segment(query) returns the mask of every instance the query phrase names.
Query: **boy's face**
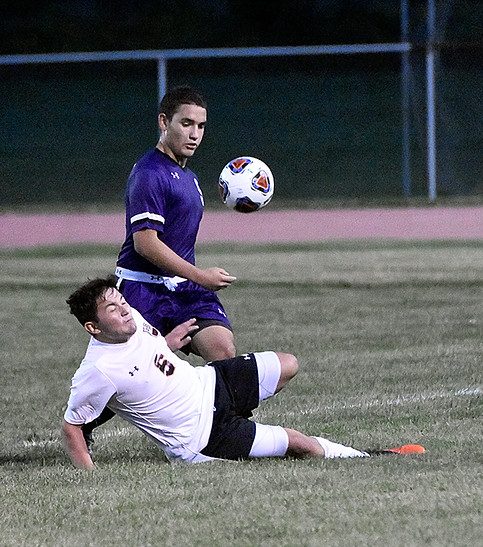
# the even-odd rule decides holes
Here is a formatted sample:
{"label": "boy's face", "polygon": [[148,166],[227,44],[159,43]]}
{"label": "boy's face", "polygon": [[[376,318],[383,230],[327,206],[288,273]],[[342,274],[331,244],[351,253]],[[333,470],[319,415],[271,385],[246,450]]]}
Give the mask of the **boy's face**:
{"label": "boy's face", "polygon": [[109,288],[97,302],[97,321],[87,322],[85,327],[88,332],[96,337],[99,341],[109,343],[122,343],[127,342],[136,331],[137,327],[131,313],[131,308],[119,291],[114,288]]}
{"label": "boy's face", "polygon": [[207,118],[207,113],[205,108],[191,104],[182,104],[170,120],[163,114],[159,114],[159,125],[163,135],[162,144],[170,149],[176,158],[190,158],[194,153],[201,142],[203,137]]}

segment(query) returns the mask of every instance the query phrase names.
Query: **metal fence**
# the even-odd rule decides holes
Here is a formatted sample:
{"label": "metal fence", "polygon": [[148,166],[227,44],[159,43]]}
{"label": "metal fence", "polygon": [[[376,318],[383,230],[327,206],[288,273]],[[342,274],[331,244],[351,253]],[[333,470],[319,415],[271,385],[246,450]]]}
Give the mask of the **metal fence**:
{"label": "metal fence", "polygon": [[[70,64],[156,62],[157,101],[163,96],[171,77],[171,68],[178,62],[207,62],[216,60],[235,61],[272,59],[283,64],[290,58],[297,59],[308,58],[315,59],[345,56],[390,56],[399,58],[399,116],[398,125],[400,132],[400,194],[409,197],[415,193],[411,167],[412,155],[411,135],[413,131],[411,108],[414,92],[414,75],[411,69],[411,55],[417,53],[424,61],[424,79],[421,84],[425,99],[424,107],[419,109],[420,135],[424,134],[423,152],[425,167],[427,197],[431,203],[437,199],[437,142],[436,103],[437,99],[435,69],[437,60],[436,21],[435,2],[429,0],[426,21],[426,38],[423,44],[413,44],[409,39],[409,6],[407,0],[400,0],[401,41],[396,43],[329,45],[298,47],[225,48],[217,49],[89,52],[0,56],[0,67],[21,67],[60,64],[64,66]],[[299,162],[303,162],[303,144],[298,138],[299,150]],[[243,74],[234,74],[235,87],[237,78],[243,78]],[[35,147],[37,143],[31,142],[29,147]],[[63,105],[64,110],[69,110],[69,105]],[[55,102],[55,97],[51,96],[48,100]],[[357,95],[350,100],[357,102]],[[312,96],[307,102],[316,101]],[[14,132],[15,123],[10,120]],[[2,185],[8,178],[3,176]],[[93,145],[95,148],[95,136],[93,136]],[[296,177],[303,176],[303,170]],[[249,119],[249,108],[246,106]],[[307,134],[308,139],[314,138]],[[229,94],[224,100],[229,100]]]}

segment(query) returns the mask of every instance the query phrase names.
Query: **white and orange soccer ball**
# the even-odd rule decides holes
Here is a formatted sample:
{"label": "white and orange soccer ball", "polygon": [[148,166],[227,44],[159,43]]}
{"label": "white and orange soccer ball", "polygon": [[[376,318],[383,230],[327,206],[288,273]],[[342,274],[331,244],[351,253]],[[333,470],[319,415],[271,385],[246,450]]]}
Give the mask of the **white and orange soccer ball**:
{"label": "white and orange soccer ball", "polygon": [[274,179],[271,171],[267,165],[262,161],[254,157],[242,156],[231,161],[222,169],[219,179],[219,188],[221,199],[226,206],[239,212],[248,213],[258,210],[264,207],[269,203],[273,196],[274,188]]}

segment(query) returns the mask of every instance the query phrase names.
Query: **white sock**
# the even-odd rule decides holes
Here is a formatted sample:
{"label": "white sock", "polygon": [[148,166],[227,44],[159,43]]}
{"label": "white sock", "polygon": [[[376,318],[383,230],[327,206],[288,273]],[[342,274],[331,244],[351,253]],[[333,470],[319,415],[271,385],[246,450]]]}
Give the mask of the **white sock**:
{"label": "white sock", "polygon": [[324,450],[325,456],[326,459],[341,458],[367,457],[370,455],[365,452],[356,450],[351,447],[345,446],[344,445],[332,442],[324,438],[313,436],[317,440]]}

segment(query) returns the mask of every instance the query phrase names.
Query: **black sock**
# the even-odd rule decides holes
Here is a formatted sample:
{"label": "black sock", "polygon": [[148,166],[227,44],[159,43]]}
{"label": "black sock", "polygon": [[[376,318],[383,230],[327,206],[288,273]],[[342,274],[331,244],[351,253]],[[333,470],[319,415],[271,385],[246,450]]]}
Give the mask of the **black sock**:
{"label": "black sock", "polygon": [[83,432],[88,434],[92,432],[95,428],[103,424],[115,416],[115,413],[107,407],[105,407],[101,414],[95,419],[91,422],[84,424],[82,427]]}

